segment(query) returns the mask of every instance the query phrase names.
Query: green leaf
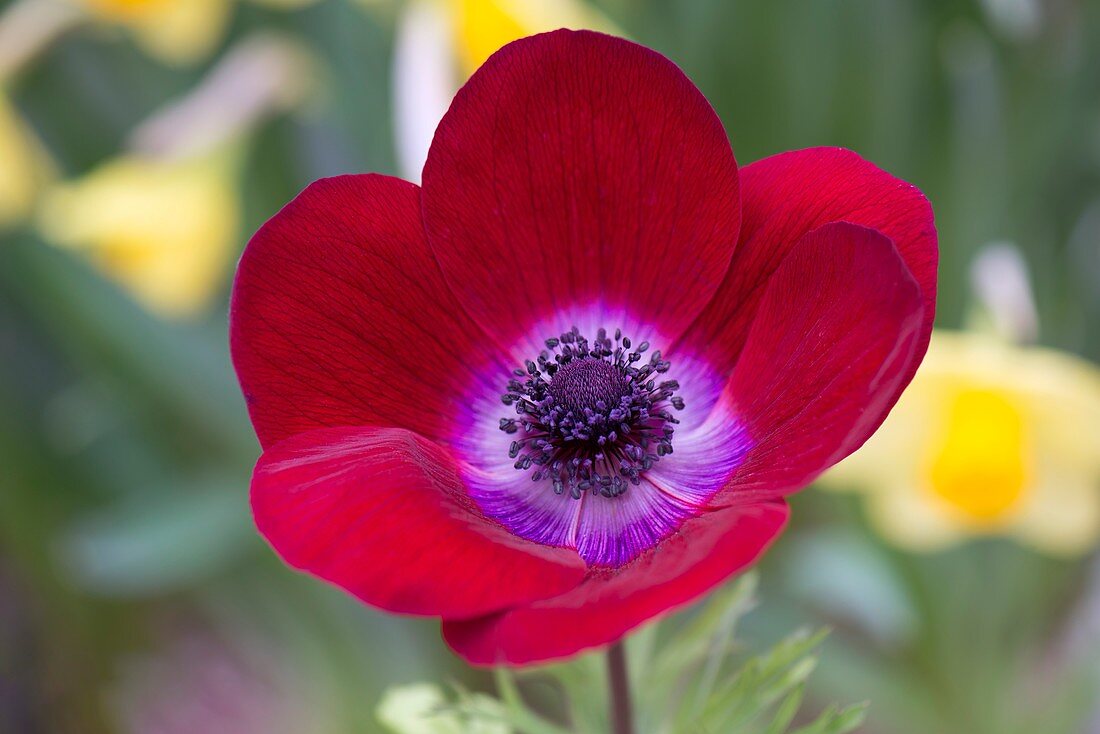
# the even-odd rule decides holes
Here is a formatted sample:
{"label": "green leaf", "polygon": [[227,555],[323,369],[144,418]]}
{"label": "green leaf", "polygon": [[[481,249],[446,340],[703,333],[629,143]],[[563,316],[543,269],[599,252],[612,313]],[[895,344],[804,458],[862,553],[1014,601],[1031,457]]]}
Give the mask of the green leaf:
{"label": "green leaf", "polygon": [[508,670],[497,668],[494,677],[504,705],[505,719],[523,734],[569,734],[569,730],[560,727],[545,719],[528,707]]}
{"label": "green leaf", "polygon": [[653,666],[653,675],[659,679],[680,676],[692,667],[724,651],[714,649],[715,637],[733,631],[739,619],[752,608],[757,581],[755,575],[751,573],[716,591],[663,647],[656,656]]}
{"label": "green leaf", "polygon": [[512,729],[506,722],[498,702],[487,696],[461,692],[458,704],[449,704],[441,688],[433,684],[419,683],[391,688],[384,692],[376,710],[376,719],[393,734],[512,734]]}
{"label": "green leaf", "polygon": [[[638,734],[696,734],[726,732],[742,734],[846,734],[862,724],[867,706],[828,706],[812,722],[792,731],[791,727],[802,709],[807,681],[818,665],[817,652],[828,631],[796,630],[772,648],[741,660],[741,647],[734,638],[738,622],[753,605],[755,578],[747,577],[718,591],[707,601],[678,619],[652,626],[627,644],[627,651],[640,653],[627,663],[633,684],[635,716]],[[566,701],[568,728],[550,720],[526,701],[512,672],[498,668],[495,677],[499,698],[488,698],[457,689],[457,702],[448,705],[465,714],[465,720],[503,722],[518,734],[581,734],[609,731],[607,667],[603,653],[593,653],[560,664],[522,671],[523,680],[540,677],[555,683]],[[463,734],[476,730],[464,727]]]}
{"label": "green leaf", "polygon": [[776,711],[772,722],[766,730],[766,734],[784,734],[789,728],[801,706],[804,694],[804,686],[800,685],[787,695]]}
{"label": "green leaf", "polygon": [[790,734],[845,734],[854,730],[863,723],[866,715],[867,704],[859,704],[841,709],[833,705],[827,707],[813,723],[795,730]]}

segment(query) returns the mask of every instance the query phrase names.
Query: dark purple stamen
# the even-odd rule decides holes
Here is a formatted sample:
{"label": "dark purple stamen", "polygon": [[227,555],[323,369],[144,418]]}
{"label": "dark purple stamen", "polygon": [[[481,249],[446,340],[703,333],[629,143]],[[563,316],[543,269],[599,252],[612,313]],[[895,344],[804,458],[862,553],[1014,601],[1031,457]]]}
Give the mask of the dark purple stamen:
{"label": "dark purple stamen", "polygon": [[586,491],[612,498],[624,494],[629,484],[639,485],[641,475],[663,456],[672,454],[673,425],[679,423],[669,409],[683,410],[684,400],[673,393],[680,388],[676,381],[656,379],[670,369],[670,363],[662,360],[660,350],[653,352],[646,364],[639,366],[650,345],[644,341],[631,351],[632,341],[616,329],[613,341],[602,328],[592,344],[575,328],[547,341],[536,361],[527,360],[525,368],[515,370],[501,401],[515,407],[517,418],[500,418],[499,429],[515,436],[508,453],[518,471],[532,469],[533,481],[548,480],[557,494],[567,492],[576,500]]}

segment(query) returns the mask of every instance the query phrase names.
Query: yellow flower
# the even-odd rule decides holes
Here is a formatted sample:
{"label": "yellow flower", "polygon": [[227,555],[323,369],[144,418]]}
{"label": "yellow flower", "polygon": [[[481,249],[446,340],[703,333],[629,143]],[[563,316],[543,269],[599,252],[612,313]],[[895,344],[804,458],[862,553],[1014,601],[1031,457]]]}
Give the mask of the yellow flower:
{"label": "yellow flower", "polygon": [[146,53],[172,63],[185,63],[205,57],[222,38],[229,18],[230,0],[76,0],[97,20],[124,28],[133,35],[135,41]]}
{"label": "yellow flower", "polygon": [[194,314],[208,304],[229,270],[238,235],[239,213],[235,154],[223,151],[184,161],[157,161],[128,156],[113,160],[79,180],[59,186],[45,197],[40,212],[40,226],[44,235],[59,245],[83,252],[104,275],[117,282],[151,310],[171,317]]}
{"label": "yellow flower", "polygon": [[315,65],[307,50],[291,38],[266,32],[240,39],[199,84],[146,119],[130,135],[127,151],[77,180],[59,185],[44,196],[38,211],[38,227],[46,240],[78,252],[150,310],[166,316],[185,316],[199,313],[224,286],[230,266],[239,250],[239,165],[251,131],[273,114],[288,112],[306,103]]}
{"label": "yellow flower", "polygon": [[[72,0],[81,5],[95,20],[123,28],[133,35],[136,43],[147,53],[170,63],[187,63],[206,57],[223,38],[235,0]],[[317,0],[252,0],[256,3],[279,9],[292,9],[311,4]]]}
{"label": "yellow flower", "polygon": [[9,103],[1,88],[0,91],[0,230],[10,226],[28,216],[38,193],[50,176],[50,167],[46,155],[29,129]]}
{"label": "yellow flower", "polygon": [[463,78],[468,77],[493,53],[504,45],[519,38],[564,27],[578,29],[613,30],[610,23],[589,6],[576,0],[447,0],[446,4],[452,16],[456,42],[455,47],[462,64]]}
{"label": "yellow flower", "polygon": [[408,3],[398,28],[394,66],[395,124],[398,159],[405,177],[417,182],[437,124],[458,88],[492,53],[508,43],[519,38],[560,28],[597,30],[620,35],[611,22],[582,0],[413,0]]}
{"label": "yellow flower", "polygon": [[305,7],[314,4],[319,0],[252,0],[253,3],[275,9],[282,10],[293,10]]}
{"label": "yellow flower", "polygon": [[1004,535],[1053,555],[1075,555],[1092,548],[1100,537],[1100,369],[1076,357],[1049,349],[1017,347],[985,335],[936,331],[922,368],[880,430],[859,450],[822,479],[827,486],[858,490],[865,495],[869,518],[884,537],[912,550],[934,550],[977,535]]}

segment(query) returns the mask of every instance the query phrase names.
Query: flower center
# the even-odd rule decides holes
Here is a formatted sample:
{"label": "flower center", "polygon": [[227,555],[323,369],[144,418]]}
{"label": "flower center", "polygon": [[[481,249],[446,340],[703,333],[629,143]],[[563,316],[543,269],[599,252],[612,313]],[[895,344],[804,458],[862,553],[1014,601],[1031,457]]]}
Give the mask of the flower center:
{"label": "flower center", "polygon": [[608,406],[618,405],[622,399],[632,393],[631,381],[623,369],[607,360],[589,356],[564,363],[553,375],[547,391],[557,405],[570,414],[605,414]]}
{"label": "flower center", "polygon": [[960,393],[953,403],[945,435],[930,467],[930,477],[932,490],[973,523],[980,524],[996,522],[1011,512],[1023,497],[1029,481],[1028,448],[1023,416],[1007,398],[993,391],[974,389]]}
{"label": "flower center", "polygon": [[673,426],[679,422],[669,408],[684,409],[683,399],[675,394],[679,383],[658,378],[671,368],[658,349],[642,364],[650,345],[644,341],[632,350],[632,342],[617,329],[612,340],[602,328],[592,343],[575,328],[545,342],[546,349],[514,374],[501,401],[514,407],[518,417],[500,419],[500,430],[517,436],[508,449],[517,471],[533,470],[532,481],[548,481],[558,495],[567,491],[576,500],[586,491],[607,497],[619,497],[661,458],[672,453]]}

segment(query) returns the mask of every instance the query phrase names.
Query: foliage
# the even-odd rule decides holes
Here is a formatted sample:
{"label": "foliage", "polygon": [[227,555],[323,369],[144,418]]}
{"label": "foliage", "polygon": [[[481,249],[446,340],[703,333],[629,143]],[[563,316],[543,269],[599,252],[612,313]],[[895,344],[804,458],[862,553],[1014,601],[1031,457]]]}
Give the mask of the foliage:
{"label": "foliage", "polygon": [[[633,685],[638,732],[649,734],[699,734],[727,732],[750,734],[844,734],[855,730],[863,721],[866,705],[830,706],[810,720],[801,712],[806,682],[818,663],[819,646],[827,633],[798,630],[761,654],[747,655],[735,635],[740,619],[754,606],[755,575],[750,574],[724,587],[692,611],[677,618],[645,628],[628,641],[629,674]],[[602,654],[597,651],[566,662],[516,674],[501,668],[494,673],[499,699],[456,686],[449,702],[438,688],[423,683],[390,691],[379,710],[380,719],[397,734],[562,734],[608,730],[608,694]],[[567,709],[565,724],[546,717],[521,689],[525,684],[551,681]]]}

